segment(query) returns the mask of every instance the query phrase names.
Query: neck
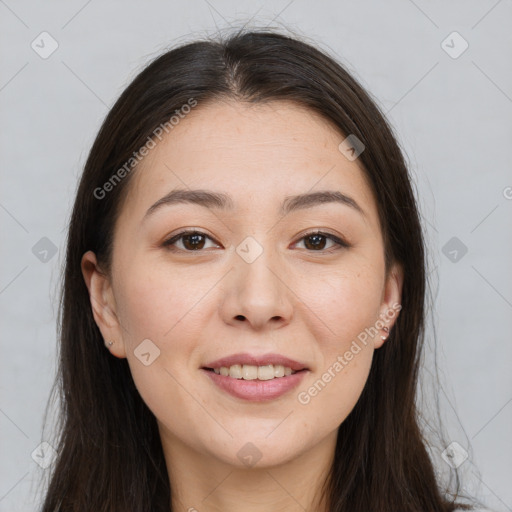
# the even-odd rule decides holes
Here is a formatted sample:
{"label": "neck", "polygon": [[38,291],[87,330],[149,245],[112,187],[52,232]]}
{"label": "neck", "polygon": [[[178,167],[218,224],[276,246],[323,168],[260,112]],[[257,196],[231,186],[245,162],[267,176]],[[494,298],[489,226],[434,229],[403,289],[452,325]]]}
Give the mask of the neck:
{"label": "neck", "polygon": [[241,508],[246,512],[327,512],[326,497],[321,495],[321,488],[331,468],[336,442],[337,430],[309,449],[298,454],[295,458],[277,465],[267,466],[258,463],[253,467],[234,465],[219,459],[209,453],[202,453],[184,444],[163,427],[159,426],[171,488],[172,512],[239,512]]}

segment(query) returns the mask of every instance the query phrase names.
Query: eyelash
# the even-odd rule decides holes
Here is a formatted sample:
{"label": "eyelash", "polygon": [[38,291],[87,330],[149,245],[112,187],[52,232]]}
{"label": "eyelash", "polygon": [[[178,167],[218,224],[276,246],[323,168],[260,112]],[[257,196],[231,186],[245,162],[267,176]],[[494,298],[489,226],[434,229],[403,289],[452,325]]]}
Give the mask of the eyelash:
{"label": "eyelash", "polygon": [[[298,241],[299,242],[306,238],[316,235],[319,235],[331,240],[338,246],[330,249],[324,250],[322,249],[317,251],[313,250],[307,250],[307,252],[316,253],[314,252],[325,253],[331,253],[340,249],[352,247],[351,245],[342,239],[332,234],[318,230],[305,233]],[[193,234],[201,235],[216,243],[215,240],[205,233],[197,230],[185,230],[175,235],[174,235],[169,239],[163,242],[162,245],[163,246],[174,252],[178,251],[191,253],[196,252],[200,252],[204,251],[200,249],[196,251],[192,250],[186,250],[173,247],[173,244],[186,235],[195,235]]]}

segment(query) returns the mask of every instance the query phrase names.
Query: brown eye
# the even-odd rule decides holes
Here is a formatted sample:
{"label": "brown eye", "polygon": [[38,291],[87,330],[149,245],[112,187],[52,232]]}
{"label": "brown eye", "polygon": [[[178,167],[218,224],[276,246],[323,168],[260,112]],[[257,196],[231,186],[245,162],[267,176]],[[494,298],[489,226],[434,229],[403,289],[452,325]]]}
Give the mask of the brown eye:
{"label": "brown eye", "polygon": [[331,234],[318,231],[315,232],[309,233],[302,237],[299,242],[304,240],[304,246],[310,251],[314,251],[333,252],[328,249],[333,249],[333,246],[324,251],[328,240],[334,243],[334,250],[343,247],[348,248],[349,244],[337,237]]}
{"label": "brown eye", "polygon": [[[172,250],[176,250],[175,249],[184,251],[189,252],[199,251],[205,248],[206,241],[210,240],[214,241],[207,235],[201,232],[197,231],[186,231],[179,233],[163,243],[162,246],[168,247]],[[182,242],[182,247],[175,246],[176,242]]]}
{"label": "brown eye", "polygon": [[316,234],[315,235],[311,235],[304,238],[306,248],[316,250],[321,249],[319,250],[324,249],[328,238],[322,235]]}

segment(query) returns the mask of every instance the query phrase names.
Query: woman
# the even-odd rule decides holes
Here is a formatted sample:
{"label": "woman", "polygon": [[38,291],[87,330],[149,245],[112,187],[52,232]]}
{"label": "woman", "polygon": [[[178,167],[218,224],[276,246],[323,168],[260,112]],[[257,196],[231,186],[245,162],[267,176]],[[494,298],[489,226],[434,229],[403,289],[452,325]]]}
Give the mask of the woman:
{"label": "woman", "polygon": [[60,380],[63,403],[61,436],[43,511],[237,511],[261,511],[440,512],[466,508],[439,483],[418,423],[415,397],[423,337],[426,282],[424,244],[418,211],[404,159],[389,125],[369,96],[341,65],[309,44],[273,31],[239,32],[222,41],[197,41],[162,54],[135,78],[110,111],[94,143],[81,179],[70,223],[61,313]]}

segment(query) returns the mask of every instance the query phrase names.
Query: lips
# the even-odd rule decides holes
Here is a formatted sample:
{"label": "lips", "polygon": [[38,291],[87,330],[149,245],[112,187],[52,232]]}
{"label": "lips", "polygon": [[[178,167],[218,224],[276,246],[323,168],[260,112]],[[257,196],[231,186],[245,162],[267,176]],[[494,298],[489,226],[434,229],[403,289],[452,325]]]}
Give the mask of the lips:
{"label": "lips", "polygon": [[289,358],[282,355],[273,353],[261,355],[253,355],[246,353],[239,353],[209,362],[201,368],[206,369],[211,369],[223,367],[230,367],[234,365],[244,365],[263,366],[272,364],[273,365],[280,365],[291,368],[294,371],[308,370],[309,368],[305,364]]}
{"label": "lips", "polygon": [[237,399],[247,402],[266,402],[279,399],[286,396],[290,397],[292,390],[298,387],[308,373],[308,370],[299,371],[294,374],[270,380],[248,380],[233,378],[226,376],[219,375],[212,371],[201,369],[200,371],[221,391]]}

